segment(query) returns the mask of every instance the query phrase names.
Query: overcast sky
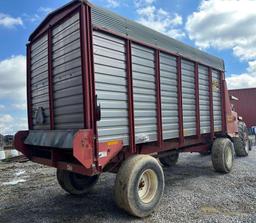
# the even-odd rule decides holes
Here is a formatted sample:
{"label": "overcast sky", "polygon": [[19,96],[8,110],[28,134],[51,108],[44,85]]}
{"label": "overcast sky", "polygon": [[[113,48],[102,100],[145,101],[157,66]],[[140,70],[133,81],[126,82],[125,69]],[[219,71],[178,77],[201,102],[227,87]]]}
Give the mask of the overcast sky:
{"label": "overcast sky", "polygon": [[[222,58],[225,60],[226,74],[229,88],[239,88],[256,87],[256,37],[255,33],[256,27],[256,0],[200,0],[121,0],[92,0],[91,2],[150,27],[169,36],[196,47]],[[0,133],[5,134],[13,133],[18,130],[27,128],[26,109],[25,76],[26,68],[25,47],[29,35],[49,12],[70,1],[67,0],[2,0],[0,3],[0,108]]]}

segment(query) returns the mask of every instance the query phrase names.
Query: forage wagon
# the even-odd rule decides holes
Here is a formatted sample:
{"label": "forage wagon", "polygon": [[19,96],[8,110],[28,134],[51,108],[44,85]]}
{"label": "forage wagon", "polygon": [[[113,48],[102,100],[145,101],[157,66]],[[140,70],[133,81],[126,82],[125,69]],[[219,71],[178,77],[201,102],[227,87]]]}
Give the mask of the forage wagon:
{"label": "forage wagon", "polygon": [[232,169],[234,155],[233,148],[241,155],[248,155],[248,142],[244,127],[238,129],[237,115],[232,109],[224,77],[224,61],[113,13],[95,6],[84,0],[76,0],[49,14],[31,35],[27,47],[27,94],[29,131],[19,131],[15,137],[15,147],[32,161],[57,168],[57,179],[62,188],[72,194],[77,195],[87,194],[97,181],[102,172],[117,172],[114,194],[117,205],[133,215],[140,217],[148,216],[159,203],[164,191],[164,177],[162,166],[170,166],[176,163],[181,152],[211,153],[213,166],[216,171],[227,173]]}

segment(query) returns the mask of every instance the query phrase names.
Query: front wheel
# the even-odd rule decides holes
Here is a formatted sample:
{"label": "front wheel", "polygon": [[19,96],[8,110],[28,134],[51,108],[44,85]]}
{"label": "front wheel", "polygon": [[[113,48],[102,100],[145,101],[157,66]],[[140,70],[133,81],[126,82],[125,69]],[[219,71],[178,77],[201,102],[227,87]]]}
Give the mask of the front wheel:
{"label": "front wheel", "polygon": [[215,139],[213,144],[212,147],[212,162],[214,169],[218,172],[225,173],[229,173],[231,170],[233,166],[234,154],[233,143],[227,138],[219,138]]}
{"label": "front wheel", "polygon": [[161,167],[156,159],[148,155],[134,155],[125,160],[121,166],[117,174],[115,184],[115,199],[118,206],[126,211],[131,214],[137,217],[144,217],[150,215],[157,206],[163,194],[164,188],[164,176],[163,171]]}
{"label": "front wheel", "polygon": [[57,178],[58,182],[62,188],[63,189],[67,192],[73,195],[83,195],[88,193],[93,187],[97,182],[99,178],[99,175],[89,176],[87,176],[79,174],[65,170],[57,169]]}
{"label": "front wheel", "polygon": [[248,156],[250,148],[250,144],[248,135],[248,131],[245,123],[240,121],[239,120],[238,127],[238,137],[234,137],[233,140],[235,151],[236,155],[240,157],[243,156]]}

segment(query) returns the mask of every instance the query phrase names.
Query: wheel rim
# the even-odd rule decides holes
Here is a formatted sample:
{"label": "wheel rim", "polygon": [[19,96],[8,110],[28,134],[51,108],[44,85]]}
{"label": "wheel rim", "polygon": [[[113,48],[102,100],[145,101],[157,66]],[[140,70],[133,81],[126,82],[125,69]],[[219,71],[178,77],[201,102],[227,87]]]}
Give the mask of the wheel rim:
{"label": "wheel rim", "polygon": [[226,157],[226,165],[228,169],[231,169],[233,161],[233,157],[232,150],[229,146],[227,150],[226,151],[226,155],[225,153]]}
{"label": "wheel rim", "polygon": [[149,170],[149,169],[143,172],[140,178],[138,185],[138,193],[140,200],[144,203],[148,203],[152,201],[156,194],[158,186],[157,176],[155,172],[153,170]]}

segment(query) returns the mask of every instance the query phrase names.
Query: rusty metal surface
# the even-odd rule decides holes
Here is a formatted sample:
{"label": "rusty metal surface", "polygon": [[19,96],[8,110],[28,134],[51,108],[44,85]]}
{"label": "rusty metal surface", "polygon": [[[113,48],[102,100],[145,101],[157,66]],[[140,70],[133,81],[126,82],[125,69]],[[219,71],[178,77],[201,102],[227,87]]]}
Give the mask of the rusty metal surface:
{"label": "rusty metal surface", "polygon": [[93,135],[93,131],[91,130],[79,130],[74,137],[73,142],[73,154],[80,163],[82,163],[85,168],[89,169],[93,168],[94,160],[94,150]]}
{"label": "rusty metal surface", "polygon": [[123,147],[123,143],[122,140],[114,140],[103,143],[100,143],[99,148],[99,154],[98,165],[101,167],[99,168],[104,168],[110,161],[112,159],[120,152]]}

